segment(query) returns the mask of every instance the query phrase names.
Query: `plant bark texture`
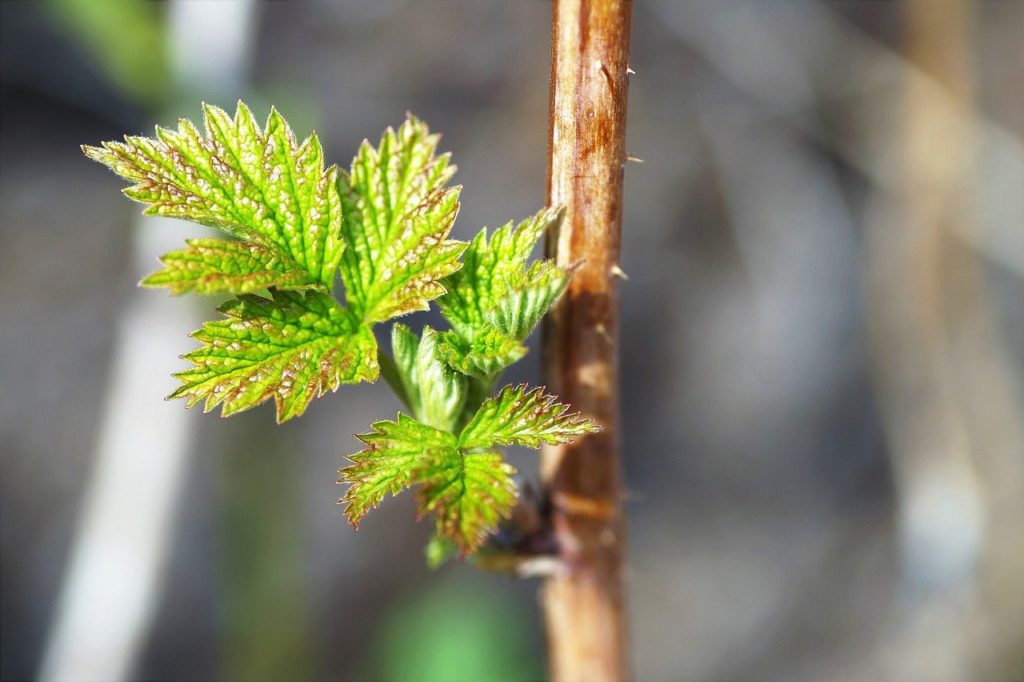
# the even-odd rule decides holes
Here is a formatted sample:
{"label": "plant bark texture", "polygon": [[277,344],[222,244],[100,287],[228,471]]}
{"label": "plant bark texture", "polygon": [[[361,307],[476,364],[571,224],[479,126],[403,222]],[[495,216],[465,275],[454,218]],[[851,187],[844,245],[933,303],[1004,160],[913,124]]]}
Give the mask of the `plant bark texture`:
{"label": "plant bark texture", "polygon": [[547,579],[542,592],[551,675],[558,682],[600,682],[628,678],[627,634],[623,580],[624,531],[618,431],[617,294],[621,222],[629,39],[631,0],[555,0],[553,15],[548,197],[550,205],[564,204],[568,211],[557,234],[548,235],[548,255],[564,266],[579,265],[570,285],[545,326],[544,348],[547,379],[553,390],[576,409],[603,425],[604,430],[569,445],[544,448],[541,474],[551,515],[550,522],[563,568]]}

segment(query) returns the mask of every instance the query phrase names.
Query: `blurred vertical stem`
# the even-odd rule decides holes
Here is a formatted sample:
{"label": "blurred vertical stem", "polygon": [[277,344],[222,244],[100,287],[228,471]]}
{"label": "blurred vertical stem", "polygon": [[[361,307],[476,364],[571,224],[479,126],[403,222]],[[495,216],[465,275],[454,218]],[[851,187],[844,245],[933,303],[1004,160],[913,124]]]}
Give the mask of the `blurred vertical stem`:
{"label": "blurred vertical stem", "polygon": [[979,127],[971,37],[978,6],[968,0],[911,0],[904,4],[907,59],[928,78],[907,71],[897,144],[892,145],[895,184],[881,199],[868,233],[870,321],[876,384],[893,460],[907,592],[914,597],[903,651],[890,678],[913,679],[939,675],[1000,679],[1019,679],[1024,605],[1024,543],[1024,471],[1019,460],[1024,447],[1019,386],[986,282],[986,266],[961,236],[976,234],[981,213],[976,192],[992,168],[976,138]]}
{"label": "blurred vertical stem", "polygon": [[564,204],[568,212],[557,234],[548,235],[547,253],[561,265],[580,264],[567,291],[546,322],[544,348],[548,386],[576,409],[603,424],[604,430],[569,446],[547,447],[542,454],[541,477],[551,512],[551,525],[564,568],[548,578],[542,592],[551,675],[558,682],[596,682],[626,679],[628,666],[624,589],[622,579],[624,531],[618,440],[617,279],[620,242],[631,0],[554,0],[550,104],[548,201],[550,205]]}

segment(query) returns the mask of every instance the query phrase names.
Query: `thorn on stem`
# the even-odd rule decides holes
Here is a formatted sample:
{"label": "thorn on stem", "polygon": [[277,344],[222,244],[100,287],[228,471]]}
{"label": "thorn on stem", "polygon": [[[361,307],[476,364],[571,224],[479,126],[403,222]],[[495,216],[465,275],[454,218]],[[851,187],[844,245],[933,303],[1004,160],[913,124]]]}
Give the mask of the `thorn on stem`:
{"label": "thorn on stem", "polygon": [[605,77],[609,88],[614,98],[617,94],[615,83],[609,70],[605,64],[600,60],[595,60],[595,67],[599,68]]}
{"label": "thorn on stem", "polygon": [[628,275],[621,268],[617,263],[610,268],[611,275],[618,277],[623,280],[627,281],[630,279]]}

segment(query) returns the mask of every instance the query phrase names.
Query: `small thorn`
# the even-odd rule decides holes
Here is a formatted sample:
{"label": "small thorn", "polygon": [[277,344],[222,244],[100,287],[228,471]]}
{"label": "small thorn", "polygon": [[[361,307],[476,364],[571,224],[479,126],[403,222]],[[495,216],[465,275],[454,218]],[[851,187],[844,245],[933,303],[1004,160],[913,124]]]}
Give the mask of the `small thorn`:
{"label": "small thorn", "polygon": [[608,332],[606,327],[602,322],[596,325],[595,329],[599,336],[604,340],[610,345],[613,345],[613,340],[611,336]]}
{"label": "small thorn", "polygon": [[621,279],[627,281],[630,279],[628,275],[621,268],[617,263],[611,267],[610,272],[613,276],[619,277]]}
{"label": "small thorn", "polygon": [[627,155],[626,158],[627,162],[631,162],[641,164],[645,163],[646,162],[642,159],[631,155]]}
{"label": "small thorn", "polygon": [[627,65],[626,71],[627,75],[634,75],[637,73],[633,70]]}

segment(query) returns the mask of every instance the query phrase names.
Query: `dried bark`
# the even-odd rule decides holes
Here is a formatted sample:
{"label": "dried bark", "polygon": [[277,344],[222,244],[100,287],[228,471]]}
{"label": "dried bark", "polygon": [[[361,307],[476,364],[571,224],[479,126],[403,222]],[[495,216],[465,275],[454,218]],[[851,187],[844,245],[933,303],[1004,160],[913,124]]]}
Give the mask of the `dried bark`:
{"label": "dried bark", "polygon": [[628,670],[627,639],[623,577],[624,533],[618,432],[617,293],[621,225],[628,59],[631,0],[555,0],[553,17],[548,196],[550,205],[563,204],[568,210],[559,232],[548,237],[548,255],[562,265],[579,264],[569,288],[548,319],[545,329],[545,364],[549,385],[561,398],[605,428],[571,445],[544,448],[541,474],[562,569],[547,579],[542,594],[552,678],[559,682],[596,682],[626,679]]}

